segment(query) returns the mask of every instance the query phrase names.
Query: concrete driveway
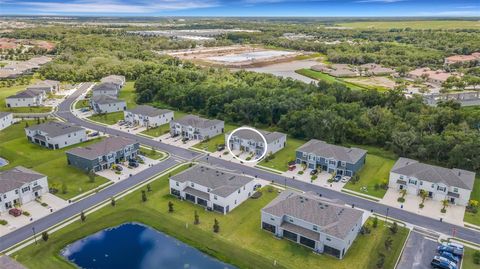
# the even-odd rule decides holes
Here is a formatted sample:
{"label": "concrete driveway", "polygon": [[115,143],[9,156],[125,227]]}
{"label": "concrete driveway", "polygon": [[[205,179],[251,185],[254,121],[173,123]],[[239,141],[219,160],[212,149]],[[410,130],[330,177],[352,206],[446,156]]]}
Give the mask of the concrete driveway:
{"label": "concrete driveway", "polygon": [[431,269],[430,263],[432,259],[436,254],[436,249],[439,244],[435,235],[427,233],[423,233],[417,230],[413,230],[410,234],[408,238],[402,255],[398,264],[397,269]]}
{"label": "concrete driveway", "polygon": [[403,203],[398,202],[397,200],[400,196],[399,191],[390,187],[387,192],[383,198],[380,202],[393,207],[398,208],[417,214],[425,216],[438,220],[442,219],[443,221],[458,225],[463,226],[463,219],[465,211],[465,207],[451,204],[446,208],[446,213],[441,213],[442,205],[441,201],[433,200],[427,198],[424,204],[424,208],[419,208],[419,204],[421,203],[421,199],[419,196],[407,194],[405,197],[405,202]]}
{"label": "concrete driveway", "polygon": [[182,137],[180,136],[172,137],[169,132],[157,138],[157,140],[167,144],[185,149],[187,149],[201,142],[200,140],[192,140],[182,141]]}

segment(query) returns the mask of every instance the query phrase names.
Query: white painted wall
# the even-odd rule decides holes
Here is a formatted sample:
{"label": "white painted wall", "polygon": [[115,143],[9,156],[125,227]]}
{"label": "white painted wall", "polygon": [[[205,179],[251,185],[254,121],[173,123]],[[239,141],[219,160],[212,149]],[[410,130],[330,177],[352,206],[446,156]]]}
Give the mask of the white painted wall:
{"label": "white painted wall", "polygon": [[2,130],[8,127],[13,124],[13,114],[11,113],[2,118],[0,118],[0,130]]}
{"label": "white painted wall", "polygon": [[[35,200],[35,193],[32,189],[36,186],[39,185],[43,188],[37,191],[39,196],[49,191],[47,176],[29,183],[24,184],[20,188],[12,190],[6,193],[0,193],[0,212],[8,211],[5,204],[11,202],[13,208],[15,198],[22,204],[24,204]],[[31,189],[24,192],[21,190],[27,187]]]}

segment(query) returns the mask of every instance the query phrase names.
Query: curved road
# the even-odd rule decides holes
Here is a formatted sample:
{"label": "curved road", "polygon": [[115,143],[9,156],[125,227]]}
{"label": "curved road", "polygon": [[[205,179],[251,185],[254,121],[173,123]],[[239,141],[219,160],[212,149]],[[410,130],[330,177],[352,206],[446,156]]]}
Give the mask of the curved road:
{"label": "curved road", "polygon": [[277,174],[210,156],[203,156],[198,152],[166,144],[143,137],[110,128],[77,118],[70,110],[71,104],[93,84],[86,83],[80,86],[78,90],[59,105],[56,115],[71,123],[77,124],[87,128],[113,135],[120,136],[136,140],[141,143],[170,153],[172,157],[127,179],[112,185],[97,193],[83,199],[0,238],[0,252],[32,236],[32,229],[34,225],[37,232],[44,230],[89,208],[118,194],[131,187],[180,163],[177,159],[184,160],[197,160],[249,175],[273,181],[279,184],[306,191],[312,191],[331,199],[339,199],[351,205],[367,210],[371,210],[382,215],[388,214],[388,216],[420,227],[451,235],[454,229],[458,238],[480,244],[480,232],[451,224],[405,211],[401,209],[389,207],[382,204],[304,182],[285,177]]}

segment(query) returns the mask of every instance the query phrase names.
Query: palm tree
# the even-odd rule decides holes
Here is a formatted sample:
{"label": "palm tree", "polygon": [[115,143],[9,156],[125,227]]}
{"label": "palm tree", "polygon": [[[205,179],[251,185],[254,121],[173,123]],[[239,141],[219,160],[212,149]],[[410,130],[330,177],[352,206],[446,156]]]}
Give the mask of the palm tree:
{"label": "palm tree", "polygon": [[388,250],[390,250],[391,247],[393,242],[393,240],[390,236],[388,237],[387,237],[384,243],[385,248]]}
{"label": "palm tree", "polygon": [[405,189],[401,189],[399,192],[401,195],[402,196],[398,198],[397,201],[403,203],[405,201],[405,197],[407,193],[407,190]]}
{"label": "palm tree", "polygon": [[420,205],[420,208],[423,208],[424,204],[425,201],[428,196],[428,194],[425,190],[421,189],[423,190],[420,190],[419,195],[421,197],[422,201]]}
{"label": "palm tree", "polygon": [[445,213],[446,211],[446,207],[448,207],[449,203],[448,199],[445,199],[441,201],[442,203],[443,208],[441,210],[442,213]]}

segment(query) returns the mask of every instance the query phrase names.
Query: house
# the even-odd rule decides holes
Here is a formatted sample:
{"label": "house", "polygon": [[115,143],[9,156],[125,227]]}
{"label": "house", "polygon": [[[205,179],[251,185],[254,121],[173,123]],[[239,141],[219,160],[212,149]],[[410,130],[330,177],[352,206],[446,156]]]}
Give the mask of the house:
{"label": "house", "polygon": [[212,120],[203,118],[193,115],[188,115],[178,120],[170,120],[170,132],[173,137],[179,135],[186,139],[193,140],[202,140],[206,139],[211,138],[224,132],[224,122],[219,120]]}
{"label": "house", "polygon": [[391,68],[384,67],[384,66],[373,63],[367,63],[369,64],[365,64],[358,66],[365,71],[364,75],[372,75],[377,76],[390,75],[395,73],[395,70]]}
{"label": "house", "polygon": [[253,178],[222,170],[216,167],[212,167],[198,164],[174,176],[170,177],[169,181],[170,187],[170,193],[180,198],[202,206],[208,210],[212,210],[224,214],[226,214],[238,206],[250,197],[255,192],[254,188],[255,182]]}
{"label": "house", "polygon": [[5,112],[0,112],[0,131],[8,127],[13,124],[13,113]]}
{"label": "house", "polygon": [[100,95],[96,96],[93,96],[90,100],[90,105],[95,112],[96,113],[110,113],[114,112],[125,111],[126,109],[126,103],[124,100],[118,99],[109,95]]}
{"label": "house", "polygon": [[126,80],[124,76],[118,75],[109,75],[109,76],[102,78],[101,81],[103,83],[112,83],[116,85],[117,85],[119,91],[125,84]]}
{"label": "house", "polygon": [[39,91],[43,91],[47,94],[53,94],[57,93],[60,89],[60,83],[59,81],[49,80],[45,80],[28,87],[27,88],[27,89],[31,89]]}
{"label": "house", "polygon": [[124,111],[124,120],[129,123],[133,125],[139,125],[143,127],[152,128],[166,124],[173,120],[174,112],[170,110],[164,109],[158,109],[151,106],[144,105],[140,105],[135,108]]}
{"label": "house", "polygon": [[118,97],[120,88],[118,84],[113,83],[109,82],[104,82],[97,84],[92,87],[92,96],[95,97],[101,96],[103,95],[107,95],[115,98]]}
{"label": "house", "polygon": [[328,66],[323,64],[318,64],[320,65],[315,65],[311,67],[312,70],[329,74],[330,75],[336,77],[354,77],[359,76],[359,73],[353,68],[352,68],[347,64],[333,64]]}
{"label": "house", "polygon": [[333,173],[346,176],[351,176],[357,173],[365,164],[367,151],[359,148],[351,148],[330,144],[320,140],[312,139],[300,147],[296,151],[296,164],[304,164],[311,169],[320,169],[329,173]]}
{"label": "house", "polygon": [[[246,152],[253,153],[258,157],[262,155],[265,150],[265,146],[262,137],[255,132],[247,129],[242,129],[233,133],[229,141],[227,141],[230,133],[225,134],[225,144],[229,144],[230,148],[233,150],[240,150]],[[267,150],[266,154],[273,154],[285,147],[287,138],[286,134],[278,132],[273,132],[258,130],[263,136],[267,142],[266,149]]]}
{"label": "house", "polygon": [[450,76],[457,76],[461,74],[453,73],[449,73],[442,70],[432,70],[428,68],[420,68],[409,72],[407,76],[413,79],[420,79],[425,80],[431,83],[439,85],[443,84]]}
{"label": "house", "polygon": [[87,140],[87,136],[86,131],[84,128],[66,123],[54,121],[44,123],[32,126],[25,128],[25,131],[28,141],[42,146],[51,149],[58,149],[66,147],[83,142]]}
{"label": "house", "polygon": [[111,168],[115,164],[136,158],[139,150],[139,143],[134,140],[118,137],[109,137],[100,142],[84,147],[79,147],[66,152],[68,164],[78,168],[79,169],[86,172],[95,171],[95,172]]}
{"label": "house", "polygon": [[10,96],[5,99],[6,105],[6,106],[10,108],[19,107],[35,107],[42,106],[44,101],[46,97],[45,91],[36,89],[27,89],[25,90],[20,92],[14,95]]}
{"label": "house", "polygon": [[49,192],[47,176],[21,166],[17,166],[9,170],[0,171],[0,212],[7,211],[12,208],[17,204],[21,205],[29,202],[35,200],[35,198],[39,197],[43,194]]}
{"label": "house", "polygon": [[445,58],[445,62],[444,60],[445,65],[465,64],[476,64],[480,63],[480,52],[476,52],[469,55],[453,55]]}
{"label": "house", "polygon": [[302,193],[289,190],[285,190],[261,210],[261,228],[274,234],[278,237],[285,238],[309,248],[317,252],[331,255],[340,259],[343,258],[357,236],[362,226],[363,216],[363,211],[348,207],[339,200],[330,200],[319,196],[312,192]]}
{"label": "house", "polygon": [[418,195],[423,189],[431,199],[440,201],[447,199],[450,203],[464,206],[468,204],[473,187],[476,173],[468,171],[454,168],[450,169],[432,165],[421,163],[415,160],[406,158],[399,158],[390,171],[389,183],[389,187],[398,190],[406,189],[408,194]]}

